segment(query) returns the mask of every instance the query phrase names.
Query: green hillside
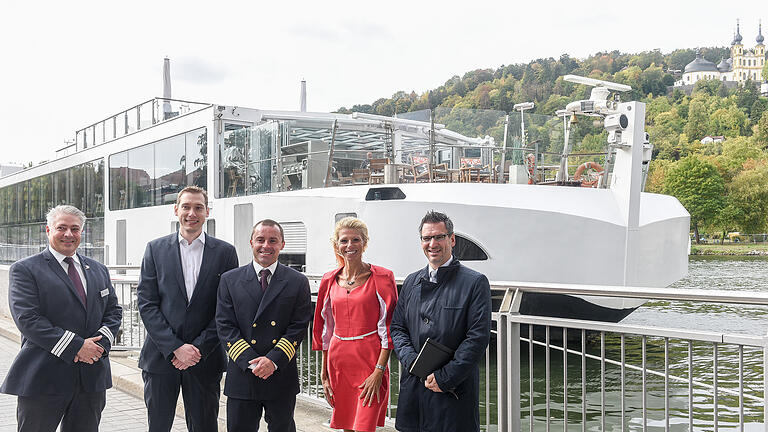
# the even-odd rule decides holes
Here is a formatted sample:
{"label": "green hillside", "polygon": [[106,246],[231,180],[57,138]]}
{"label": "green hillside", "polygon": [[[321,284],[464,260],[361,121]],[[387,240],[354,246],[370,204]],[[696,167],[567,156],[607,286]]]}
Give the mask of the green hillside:
{"label": "green hillside", "polygon": [[[562,75],[573,74],[630,85],[633,90],[621,95],[623,101],[638,100],[647,103],[647,128],[654,150],[646,191],[675,195],[691,213],[692,229],[717,234],[732,231],[759,233],[768,231],[768,98],[759,95],[759,83],[749,82],[731,89],[719,81],[699,81],[690,96],[678,90],[667,91],[676,79],[671,71],[680,71],[697,56],[694,49],[681,49],[665,54],[657,50],[630,55],[616,51],[595,54],[585,59],[574,59],[565,54],[559,58],[538,59],[526,64],[505,65],[495,69],[476,70],[452,77],[439,87],[421,94],[401,91],[372,103],[339,108],[338,112],[364,112],[388,116],[426,109],[446,111],[455,108],[512,112],[514,103],[532,101],[536,103],[533,113],[551,115],[571,101],[589,98],[590,87],[563,81]],[[605,143],[605,133],[599,125],[582,127],[573,151],[596,150]],[[730,56],[729,48],[701,48],[704,58],[715,63]],[[701,139],[706,135],[726,137],[722,143],[701,144]],[[491,127],[485,132],[495,137],[499,131]],[[768,76],[767,63],[762,76]],[[532,139],[536,133],[535,129],[530,132]]]}

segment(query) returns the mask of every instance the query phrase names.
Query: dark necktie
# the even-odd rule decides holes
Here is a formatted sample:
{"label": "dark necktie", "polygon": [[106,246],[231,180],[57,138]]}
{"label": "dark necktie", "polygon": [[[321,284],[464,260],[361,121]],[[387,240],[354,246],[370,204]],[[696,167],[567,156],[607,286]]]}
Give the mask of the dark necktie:
{"label": "dark necktie", "polygon": [[265,292],[267,288],[268,282],[268,278],[270,274],[271,273],[269,269],[264,269],[259,273],[261,280],[260,278],[261,284],[262,292]]}
{"label": "dark necktie", "polygon": [[85,305],[87,304],[85,291],[82,282],[78,273],[76,270],[75,265],[76,265],[72,257],[65,257],[63,261],[68,264],[68,275],[74,285],[82,303]]}

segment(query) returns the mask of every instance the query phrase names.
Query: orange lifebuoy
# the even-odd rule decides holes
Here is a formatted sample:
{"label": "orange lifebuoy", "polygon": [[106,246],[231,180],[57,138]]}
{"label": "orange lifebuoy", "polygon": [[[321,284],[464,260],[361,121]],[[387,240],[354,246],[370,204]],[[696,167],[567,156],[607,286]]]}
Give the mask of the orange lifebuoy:
{"label": "orange lifebuoy", "polygon": [[[602,166],[595,162],[585,162],[579,166],[574,174],[574,181],[581,181],[581,187],[596,187],[600,176],[604,175],[604,170]],[[587,178],[581,179],[582,174],[588,169],[593,169],[598,173],[592,178]]]}

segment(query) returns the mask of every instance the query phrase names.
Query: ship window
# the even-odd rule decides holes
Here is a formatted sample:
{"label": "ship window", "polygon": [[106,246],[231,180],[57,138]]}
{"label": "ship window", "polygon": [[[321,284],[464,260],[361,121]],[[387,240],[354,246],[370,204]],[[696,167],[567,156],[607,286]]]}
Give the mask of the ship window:
{"label": "ship window", "polygon": [[186,176],[187,174],[186,184],[198,186],[207,189],[207,130],[204,128],[189,132],[185,135],[186,151]]}
{"label": "ship window", "polygon": [[200,128],[195,130],[109,156],[110,209],[117,210],[167,204],[172,204],[176,201],[177,193],[186,186],[193,185],[205,188],[207,183],[207,159],[205,155],[207,140],[206,128]]}
{"label": "ship window", "polygon": [[356,218],[358,214],[354,213],[350,212],[351,213],[339,213],[335,214],[335,223],[337,223],[342,219],[346,217],[352,217]]}
{"label": "ship window", "polygon": [[382,187],[378,188],[371,188],[367,193],[365,199],[367,201],[390,200],[401,200],[406,198],[405,194],[404,194],[400,188],[396,187]]}
{"label": "ship window", "polygon": [[467,238],[457,234],[455,235],[456,243],[453,249],[453,255],[461,261],[473,261],[488,260],[488,256],[482,248],[478,244]]}
{"label": "ship window", "polygon": [[110,210],[122,210],[127,208],[127,187],[128,157],[127,152],[122,152],[109,157],[109,178],[110,200]]}
{"label": "ship window", "polygon": [[279,262],[296,270],[301,272],[305,271],[307,243],[307,235],[306,228],[303,222],[280,222],[283,230],[285,245],[279,256]]}
{"label": "ship window", "polygon": [[306,268],[305,266],[306,262],[306,258],[305,254],[299,254],[283,253],[281,252],[278,257],[278,261],[282,264],[292,268],[300,272],[304,272]]}
{"label": "ship window", "polygon": [[185,161],[185,135],[178,135],[159,142],[155,143],[154,148],[154,200],[154,205],[172,204],[176,202],[177,194],[184,187],[186,182]]}
{"label": "ship window", "polygon": [[153,193],[152,181],[154,177],[153,148],[152,144],[135,148],[128,151],[128,196],[129,208],[146,207],[153,205],[152,193]]}

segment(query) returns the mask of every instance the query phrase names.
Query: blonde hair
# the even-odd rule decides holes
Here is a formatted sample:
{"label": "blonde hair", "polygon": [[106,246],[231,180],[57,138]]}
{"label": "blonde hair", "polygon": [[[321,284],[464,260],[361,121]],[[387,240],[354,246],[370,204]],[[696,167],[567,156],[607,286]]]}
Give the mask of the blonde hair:
{"label": "blonde hair", "polygon": [[357,231],[361,236],[363,243],[363,253],[367,247],[369,240],[368,229],[366,224],[360,219],[352,217],[345,217],[337,222],[332,235],[330,239],[335,256],[337,261],[338,267],[344,266],[344,259],[339,253],[337,245],[341,229],[352,229]]}

